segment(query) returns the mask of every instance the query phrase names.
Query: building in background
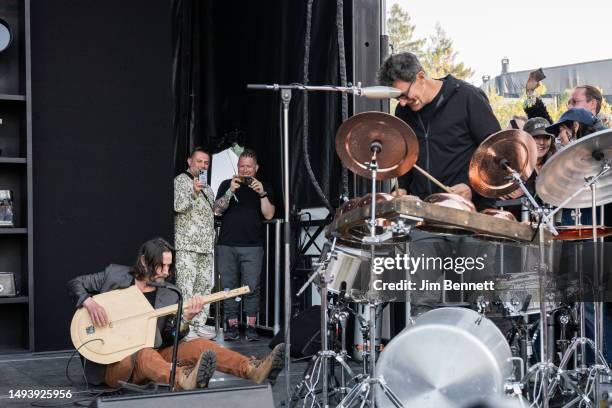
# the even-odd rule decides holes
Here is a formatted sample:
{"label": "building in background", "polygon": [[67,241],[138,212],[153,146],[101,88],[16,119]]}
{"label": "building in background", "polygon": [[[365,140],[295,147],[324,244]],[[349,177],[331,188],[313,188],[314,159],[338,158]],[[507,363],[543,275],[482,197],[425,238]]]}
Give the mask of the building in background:
{"label": "building in background", "polygon": [[[557,99],[567,90],[579,85],[589,84],[601,88],[605,99],[610,103],[612,102],[612,67],[612,59],[601,60],[543,68],[546,78],[542,81],[546,87],[546,93],[542,95],[544,99]],[[539,67],[528,70],[513,72],[509,72],[509,59],[505,57],[502,61],[502,69],[501,74],[493,78],[483,75],[481,89],[488,93],[492,91],[505,98],[518,98],[523,94],[529,73]]]}

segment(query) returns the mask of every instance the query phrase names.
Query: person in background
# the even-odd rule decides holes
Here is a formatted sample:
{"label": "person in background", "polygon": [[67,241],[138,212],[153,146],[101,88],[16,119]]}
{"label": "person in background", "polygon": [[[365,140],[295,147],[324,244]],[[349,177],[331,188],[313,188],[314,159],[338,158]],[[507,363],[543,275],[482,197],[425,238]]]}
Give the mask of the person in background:
{"label": "person in background", "polygon": [[[207,295],[211,293],[213,279],[214,249],[215,236],[213,207],[214,201],[214,193],[206,181],[206,177],[210,162],[210,154],[198,146],[191,153],[187,161],[187,169],[174,179],[175,242],[176,248],[176,283],[185,298],[189,298],[195,295]],[[215,329],[205,325],[209,312],[209,305],[205,305],[203,312],[198,314],[192,321],[187,339],[200,337],[210,339],[215,337]]]}
{"label": "person in background", "polygon": [[[535,184],[537,176],[546,162],[556,151],[554,143],[554,135],[550,133],[545,129],[551,125],[546,119],[539,117],[535,117],[526,121],[522,129],[533,137],[536,143],[537,149],[537,160],[535,168],[529,179],[525,183],[527,188],[534,197],[536,193]],[[516,199],[524,195],[523,190],[518,188],[512,192],[501,197],[500,198],[504,200]]]}
{"label": "person in background", "polygon": [[[593,126],[596,131],[602,130],[608,128],[598,115],[600,114],[603,98],[601,91],[596,87],[589,85],[579,85],[574,88],[567,104],[568,109],[577,108],[585,109],[595,116],[596,120]],[[539,81],[544,78],[543,72],[534,71],[530,73],[526,86],[527,99],[525,101],[524,110],[529,118],[538,117],[546,118],[550,123],[554,122],[550,116],[546,107],[541,98],[535,96],[534,91],[540,85]]]}
{"label": "person in background", "polygon": [[[224,288],[231,288],[247,284],[252,291],[244,297],[244,312],[247,318],[246,340],[255,341],[259,339],[255,327],[260,301],[260,277],[263,259],[264,226],[263,221],[273,218],[275,210],[272,187],[267,183],[263,183],[256,178],[259,167],[256,154],[252,149],[245,149],[239,157],[238,166],[238,175],[221,183],[214,206],[215,214],[221,217],[221,225],[216,250],[216,254],[221,274],[221,282]],[[233,299],[224,300],[224,310],[228,328],[224,337],[227,341],[240,340],[238,322],[239,304]]]}
{"label": "person in background", "polygon": [[[597,131],[598,118],[588,110],[581,108],[571,108],[562,115],[556,123],[546,128],[546,131],[556,136],[556,147],[559,152],[572,142]],[[565,208],[562,211],[561,225],[574,225],[576,221],[574,218],[572,209]],[[592,225],[592,213],[590,208],[583,208],[581,212],[579,223],[583,225]]]}

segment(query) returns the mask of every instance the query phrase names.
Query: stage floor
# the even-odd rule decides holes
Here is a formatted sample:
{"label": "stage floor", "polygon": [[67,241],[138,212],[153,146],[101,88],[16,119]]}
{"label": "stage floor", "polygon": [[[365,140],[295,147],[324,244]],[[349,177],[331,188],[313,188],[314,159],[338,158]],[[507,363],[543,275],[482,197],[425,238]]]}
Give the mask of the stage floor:
{"label": "stage floor", "polygon": [[[33,353],[14,355],[0,355],[0,407],[60,406],[64,402],[68,407],[78,400],[92,399],[84,382],[78,356],[73,357],[68,370],[69,380],[66,375],[66,367],[72,353],[71,351],[53,353]],[[268,346],[271,338],[262,337],[259,342],[248,342],[243,339],[239,342],[218,342],[224,346],[248,356],[264,356],[271,350]],[[12,390],[13,394],[18,390],[70,390],[72,395],[71,399],[20,399],[10,398]],[[250,386],[255,384],[250,381],[217,371],[211,381],[209,388],[219,388]],[[286,373],[284,369],[276,383],[272,388],[275,406],[280,406],[282,402],[286,400]],[[291,379],[292,387],[300,381],[308,361],[294,361],[291,367]],[[87,406],[85,400],[82,405]]]}

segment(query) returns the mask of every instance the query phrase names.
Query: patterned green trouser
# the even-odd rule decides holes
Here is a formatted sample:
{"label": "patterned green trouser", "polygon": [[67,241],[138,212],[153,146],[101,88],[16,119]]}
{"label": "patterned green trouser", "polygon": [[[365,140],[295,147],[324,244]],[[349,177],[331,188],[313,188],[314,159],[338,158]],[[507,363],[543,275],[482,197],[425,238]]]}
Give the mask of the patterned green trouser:
{"label": "patterned green trouser", "polygon": [[[187,251],[176,251],[176,284],[181,291],[185,302],[194,295],[207,295],[211,293],[213,278],[214,255]],[[210,305],[206,305],[201,313],[198,314],[192,321],[192,327],[195,332],[204,326],[209,315]]]}

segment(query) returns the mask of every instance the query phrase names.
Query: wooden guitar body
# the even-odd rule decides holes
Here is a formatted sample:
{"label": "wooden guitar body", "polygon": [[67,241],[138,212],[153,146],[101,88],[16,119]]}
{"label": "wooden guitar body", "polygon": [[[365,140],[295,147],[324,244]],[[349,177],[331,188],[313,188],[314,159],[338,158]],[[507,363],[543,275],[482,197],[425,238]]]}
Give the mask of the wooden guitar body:
{"label": "wooden guitar body", "polygon": [[[93,296],[94,300],[104,308],[109,319],[109,324],[104,327],[98,327],[94,325],[86,308],[82,307],[75,312],[71,324],[71,338],[74,346],[82,356],[91,361],[102,364],[109,364],[119,361],[141,349],[154,346],[157,321],[158,317],[176,313],[178,304],[176,304],[157,309],[153,308],[144,295],[137,287],[133,285],[125,289],[119,289]],[[246,286],[231,291],[215,293],[204,297],[206,304],[247,293],[250,289]]]}

